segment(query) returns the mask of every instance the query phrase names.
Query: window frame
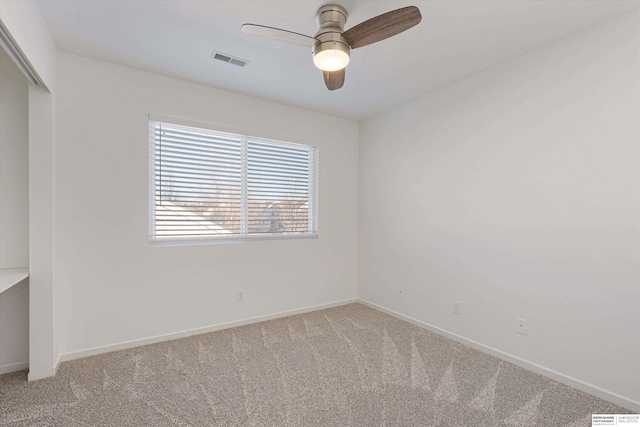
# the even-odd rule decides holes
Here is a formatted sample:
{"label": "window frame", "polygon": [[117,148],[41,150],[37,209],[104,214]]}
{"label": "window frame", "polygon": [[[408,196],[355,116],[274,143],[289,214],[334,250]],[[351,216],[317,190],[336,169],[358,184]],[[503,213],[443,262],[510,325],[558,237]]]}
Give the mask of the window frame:
{"label": "window frame", "polygon": [[[148,196],[149,233],[148,240],[150,246],[169,246],[200,245],[247,242],[251,241],[313,239],[318,238],[319,216],[318,206],[319,190],[319,150],[316,145],[287,141],[291,138],[243,129],[239,129],[221,125],[205,123],[152,114],[148,114],[149,157],[149,179]],[[241,227],[246,234],[222,235],[214,236],[208,235],[180,236],[176,237],[166,236],[156,236],[156,224],[155,220],[156,210],[156,151],[155,128],[154,124],[159,122],[169,125],[183,126],[227,134],[242,138],[246,155],[247,140],[249,139],[298,148],[302,147],[310,149],[308,207],[308,219],[310,232],[302,234],[286,234],[268,233],[264,234],[248,233],[245,227]],[[245,191],[243,195],[242,210],[246,209],[248,198]],[[242,181],[246,184],[248,168],[241,171]]]}

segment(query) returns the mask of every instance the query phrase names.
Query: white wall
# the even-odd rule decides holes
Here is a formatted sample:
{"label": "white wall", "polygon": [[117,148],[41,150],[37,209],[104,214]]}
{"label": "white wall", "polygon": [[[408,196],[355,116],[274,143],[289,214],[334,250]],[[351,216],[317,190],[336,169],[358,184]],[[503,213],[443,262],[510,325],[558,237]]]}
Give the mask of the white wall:
{"label": "white wall", "polygon": [[4,51],[0,48],[0,268],[23,268],[29,266],[28,222],[28,82]]}
{"label": "white wall", "polygon": [[58,315],[62,309],[55,304],[57,290],[54,285],[54,265],[55,261],[54,240],[55,220],[54,203],[55,167],[54,163],[56,134],[55,129],[55,92],[51,93],[43,88],[30,84],[29,89],[29,275],[29,314],[29,380],[36,380],[54,375],[59,352],[59,334]]}
{"label": "white wall", "polygon": [[[24,268],[29,266],[29,235],[28,222],[29,218],[28,191],[28,82],[5,52],[0,47],[0,269]],[[28,364],[29,291],[28,280],[24,280],[0,295],[0,373],[9,372],[26,368]]]}
{"label": "white wall", "polygon": [[[56,206],[58,265],[56,276],[64,311],[62,353],[77,353],[97,347],[108,346],[291,310],[354,299],[357,286],[357,205],[358,123],[77,56],[60,53],[59,84]],[[262,132],[296,142],[318,145],[320,155],[319,238],[190,246],[150,247],[148,243],[148,113]],[[245,290],[245,303],[236,303],[236,290]]]}
{"label": "white wall", "polygon": [[[532,369],[556,371],[563,380],[640,410],[640,223],[640,121],[640,14],[636,12],[603,24],[449,86],[363,123],[360,148],[359,259],[359,297],[375,304],[516,358]],[[528,319],[528,336],[514,333],[516,315]],[[452,315],[452,300],[462,302],[462,315]],[[397,297],[397,286],[405,286],[404,298]]]}

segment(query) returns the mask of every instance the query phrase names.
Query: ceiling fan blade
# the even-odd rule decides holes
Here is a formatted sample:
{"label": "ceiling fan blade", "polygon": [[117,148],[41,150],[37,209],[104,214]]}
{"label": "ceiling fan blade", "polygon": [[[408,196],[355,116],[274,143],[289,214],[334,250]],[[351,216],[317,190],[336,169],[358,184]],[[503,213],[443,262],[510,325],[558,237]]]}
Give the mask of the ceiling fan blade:
{"label": "ceiling fan blade", "polygon": [[345,77],[345,69],[343,69],[336,71],[331,72],[323,71],[323,75],[325,83],[327,87],[330,91],[334,90],[339,89],[344,85]]}
{"label": "ceiling fan blade", "polygon": [[252,24],[244,24],[241,28],[242,32],[249,34],[256,35],[275,40],[299,45],[307,47],[312,47],[317,40],[312,37],[276,28]]}
{"label": "ceiling fan blade", "polygon": [[363,22],[351,28],[342,34],[353,50],[385,39],[405,31],[418,24],[422,19],[421,14],[418,8],[414,6],[409,6],[388,12]]}

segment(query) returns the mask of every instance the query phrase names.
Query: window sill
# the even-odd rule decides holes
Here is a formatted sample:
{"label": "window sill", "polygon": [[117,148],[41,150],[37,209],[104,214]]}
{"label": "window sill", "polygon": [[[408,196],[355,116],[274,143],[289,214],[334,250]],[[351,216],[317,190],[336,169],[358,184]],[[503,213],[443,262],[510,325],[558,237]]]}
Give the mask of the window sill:
{"label": "window sill", "polygon": [[199,245],[224,244],[234,243],[251,242],[271,240],[287,240],[310,239],[318,239],[318,234],[305,234],[303,235],[277,235],[255,236],[214,237],[205,236],[207,237],[175,238],[168,237],[164,238],[159,238],[151,237],[149,241],[149,246],[176,246]]}

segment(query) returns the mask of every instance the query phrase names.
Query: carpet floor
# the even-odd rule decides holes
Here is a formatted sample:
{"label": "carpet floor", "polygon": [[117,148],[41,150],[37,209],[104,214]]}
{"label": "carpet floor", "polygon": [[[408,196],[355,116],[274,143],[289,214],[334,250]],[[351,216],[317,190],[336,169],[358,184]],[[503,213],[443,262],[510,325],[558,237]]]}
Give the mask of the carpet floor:
{"label": "carpet floor", "polygon": [[630,413],[625,409],[359,304],[339,307],[86,358],[62,363],[56,377],[28,383],[25,371],[0,376],[0,425],[25,426],[360,426],[590,427],[592,413]]}

